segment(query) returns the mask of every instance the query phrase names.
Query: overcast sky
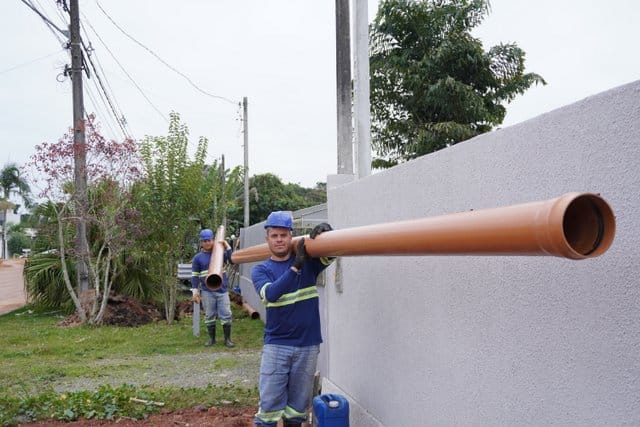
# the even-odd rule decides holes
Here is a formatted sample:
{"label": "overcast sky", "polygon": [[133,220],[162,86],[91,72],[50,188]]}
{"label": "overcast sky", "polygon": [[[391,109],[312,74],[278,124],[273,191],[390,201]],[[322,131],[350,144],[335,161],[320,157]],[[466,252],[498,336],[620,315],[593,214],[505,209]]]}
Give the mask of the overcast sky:
{"label": "overcast sky", "polygon": [[[225,1],[203,0],[80,0],[85,42],[94,48],[93,58],[115,109],[127,119],[126,131],[136,138],[167,135],[169,111],[177,111],[190,130],[193,148],[201,135],[209,138],[209,161],[224,155],[227,168],[243,164],[243,143],[240,101],[246,96],[249,103],[249,166],[251,175],[272,172],[285,181],[311,187],[336,171],[335,51],[334,0],[243,0]],[[549,85],[533,88],[509,105],[504,128],[600,92],[640,78],[640,3],[636,0],[612,0],[605,2],[590,0],[493,0],[491,13],[474,34],[482,40],[486,50],[500,42],[515,42],[527,52],[526,68],[545,77]],[[62,74],[69,57],[61,45],[62,36],[47,27],[42,20],[20,0],[0,0],[4,44],[0,48],[0,167],[9,162],[25,163],[39,142],[56,142],[72,123],[71,82]],[[85,111],[96,113],[105,137],[122,140],[123,133],[103,100],[95,76],[85,82]],[[66,26],[54,0],[29,0],[61,29]],[[378,1],[369,0],[369,19],[373,19]]]}

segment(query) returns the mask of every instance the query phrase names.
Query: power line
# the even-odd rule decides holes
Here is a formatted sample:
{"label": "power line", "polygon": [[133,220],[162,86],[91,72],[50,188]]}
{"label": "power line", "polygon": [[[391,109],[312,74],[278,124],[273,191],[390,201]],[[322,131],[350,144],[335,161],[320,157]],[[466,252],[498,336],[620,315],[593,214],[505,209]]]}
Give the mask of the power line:
{"label": "power line", "polygon": [[141,47],[147,51],[156,58],[167,67],[188,81],[195,89],[204,94],[210,97],[223,100],[229,103],[236,105],[237,101],[233,101],[225,97],[209,93],[202,89],[198,86],[187,76],[172,66],[160,57],[154,52],[130,35],[117,24],[102,7],[98,1],[96,0],[96,4],[105,16],[111,21],[114,26],[126,36]]}
{"label": "power line", "polygon": [[130,138],[130,137],[121,122],[109,95],[108,94],[100,76],[97,71],[92,59],[90,53],[87,49],[86,45],[82,41],[82,46],[87,54],[88,61],[90,64],[94,72],[94,74],[102,92],[103,93],[112,112],[119,126],[122,131],[125,138]]}
{"label": "power line", "polygon": [[[96,100],[89,86],[88,88],[88,85],[85,89],[88,96],[92,102],[93,106],[97,111],[99,107],[99,103]],[[110,121],[104,121],[104,122],[111,132],[111,133],[115,135],[116,133],[114,129],[111,125]],[[101,92],[97,92],[102,100],[103,104],[107,105],[106,104],[106,103],[102,97],[102,96]],[[84,116],[88,119],[89,115],[85,107],[84,112]],[[110,116],[107,112],[104,117],[108,117]]]}
{"label": "power line", "polygon": [[126,69],[119,61],[92,25],[87,19],[87,23],[102,44],[123,72],[138,90],[140,93],[153,109],[163,118],[166,123],[170,122],[165,115],[159,110],[147,96],[142,89],[133,78],[127,71]]}
{"label": "power line", "polygon": [[[86,36],[87,40],[89,40],[89,44],[88,48],[91,52],[87,52],[90,57],[93,57],[98,66],[100,73],[104,76],[103,79],[109,92],[113,94],[112,96],[115,106],[120,113],[121,117],[116,117],[115,119],[120,121],[122,125],[126,127],[127,123],[122,109],[116,99],[115,94],[107,78],[107,75],[104,70],[96,53],[95,49],[93,49],[92,44],[90,40],[89,34],[84,26],[83,22],[81,20],[80,24],[82,29]],[[96,68],[94,73],[98,74],[98,70]],[[129,129],[129,134],[132,134],[131,129]],[[83,16],[86,21],[86,16],[85,18],[83,14]],[[87,23],[91,25],[88,21]]]}
{"label": "power line", "polygon": [[[99,92],[101,98],[106,105],[109,105],[113,118],[117,121],[126,138],[131,137],[131,130],[126,131],[126,120],[123,112],[115,96],[114,92],[110,86],[105,74],[101,67],[97,57],[95,57],[94,51],[89,43],[89,47],[85,46],[83,41],[83,47],[89,59],[89,61],[96,77],[94,83]],[[99,71],[94,62],[94,58],[100,69]],[[103,78],[99,77],[102,72]],[[112,96],[108,96],[110,92]]]}
{"label": "power line", "polygon": [[[66,31],[59,28],[52,22],[42,13],[38,10],[29,2],[25,0],[21,0],[23,3],[31,9],[42,18],[50,29],[52,28],[56,30],[63,35],[68,38],[69,36],[69,31]],[[57,34],[56,37],[58,38]]]}
{"label": "power line", "polygon": [[[65,45],[68,50],[70,44],[69,42],[70,32],[61,29],[57,26],[42,12],[35,7],[32,1],[20,0],[33,11],[41,17],[47,26],[62,45]],[[96,78],[102,87],[105,96],[117,120],[117,115],[114,110],[109,97],[104,88],[104,87],[90,57],[90,52],[83,43],[81,43],[94,70]],[[126,132],[118,120],[118,123],[125,137],[128,137]],[[58,34],[54,31],[54,29],[68,39],[62,40]],[[34,0],[38,5],[40,9],[45,10],[37,0]],[[64,22],[64,15],[60,12],[59,13],[61,18]],[[8,69],[11,70],[19,67],[19,66]],[[19,65],[23,66],[24,64]]]}
{"label": "power line", "polygon": [[4,70],[0,70],[0,75],[9,72],[23,67],[39,61],[53,56],[57,55],[65,50],[64,48],[53,53],[34,59],[14,66]]}

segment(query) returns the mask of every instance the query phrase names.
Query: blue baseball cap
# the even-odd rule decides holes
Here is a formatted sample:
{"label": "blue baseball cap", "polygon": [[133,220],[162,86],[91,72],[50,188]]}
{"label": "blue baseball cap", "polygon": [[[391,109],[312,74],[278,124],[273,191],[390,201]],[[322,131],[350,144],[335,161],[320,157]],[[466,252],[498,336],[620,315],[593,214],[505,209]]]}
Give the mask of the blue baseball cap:
{"label": "blue baseball cap", "polygon": [[214,232],[210,229],[202,229],[200,233],[200,239],[201,241],[206,240],[212,240],[214,236]]}
{"label": "blue baseball cap", "polygon": [[292,217],[291,212],[287,211],[274,211],[268,215],[264,228],[266,229],[270,227],[274,227],[285,228],[292,230],[292,225],[293,221]]}

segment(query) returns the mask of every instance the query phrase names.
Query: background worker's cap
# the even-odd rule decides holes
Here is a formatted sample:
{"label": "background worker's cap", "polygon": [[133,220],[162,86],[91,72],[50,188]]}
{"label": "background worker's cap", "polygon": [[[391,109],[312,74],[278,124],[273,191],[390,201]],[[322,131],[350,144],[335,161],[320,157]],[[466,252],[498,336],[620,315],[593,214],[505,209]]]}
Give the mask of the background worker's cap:
{"label": "background worker's cap", "polygon": [[264,228],[275,227],[286,228],[292,230],[293,219],[292,218],[291,212],[287,211],[276,211],[269,214],[266,221]]}
{"label": "background worker's cap", "polygon": [[212,240],[214,236],[214,232],[210,229],[202,229],[200,233],[200,239],[201,241],[206,240]]}

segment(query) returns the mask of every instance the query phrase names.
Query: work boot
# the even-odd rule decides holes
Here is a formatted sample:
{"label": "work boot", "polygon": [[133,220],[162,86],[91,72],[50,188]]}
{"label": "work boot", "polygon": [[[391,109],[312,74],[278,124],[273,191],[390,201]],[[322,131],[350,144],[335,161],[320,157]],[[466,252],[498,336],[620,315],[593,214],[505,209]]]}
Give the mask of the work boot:
{"label": "work boot", "polygon": [[215,324],[211,325],[207,325],[207,331],[209,336],[209,340],[205,343],[205,346],[211,346],[215,344],[216,340],[216,331]]}
{"label": "work boot", "polygon": [[235,346],[235,343],[230,339],[231,331],[231,325],[229,324],[225,324],[224,326],[223,324],[224,340],[224,344],[225,346],[230,348]]}

